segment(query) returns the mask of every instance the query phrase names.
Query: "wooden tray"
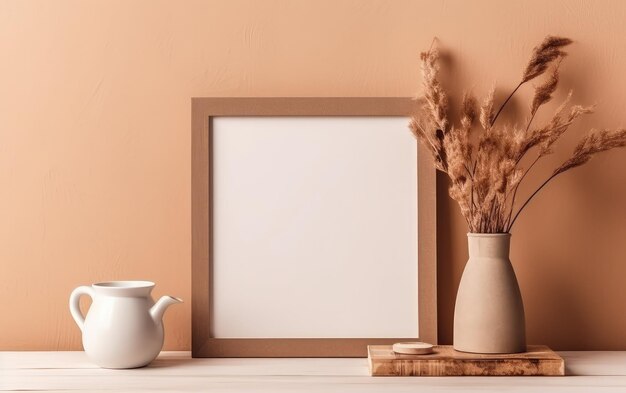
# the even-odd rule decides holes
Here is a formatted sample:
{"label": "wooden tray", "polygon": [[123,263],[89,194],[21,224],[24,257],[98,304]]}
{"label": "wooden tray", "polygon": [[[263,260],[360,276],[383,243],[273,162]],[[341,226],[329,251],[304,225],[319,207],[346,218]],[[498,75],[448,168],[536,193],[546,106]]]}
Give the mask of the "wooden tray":
{"label": "wooden tray", "polygon": [[370,375],[375,376],[560,376],[564,375],[564,361],[561,357],[546,346],[533,345],[527,347],[527,352],[518,354],[475,354],[455,351],[451,346],[434,346],[434,354],[424,355],[409,355],[397,354],[392,351],[392,346],[384,345],[368,346],[368,360]]}

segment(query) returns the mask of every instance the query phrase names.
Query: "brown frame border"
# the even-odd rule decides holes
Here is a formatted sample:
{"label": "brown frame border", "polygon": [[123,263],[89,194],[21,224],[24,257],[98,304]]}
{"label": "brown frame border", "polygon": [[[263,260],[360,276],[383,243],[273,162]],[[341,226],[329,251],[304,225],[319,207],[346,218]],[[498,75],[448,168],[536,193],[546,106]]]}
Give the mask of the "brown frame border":
{"label": "brown frame border", "polygon": [[[390,344],[407,338],[390,339],[370,338],[238,339],[222,339],[210,337],[210,302],[211,246],[212,242],[211,205],[212,174],[210,170],[210,155],[212,147],[210,118],[214,116],[410,116],[416,103],[410,98],[238,98],[204,98],[192,98],[191,172],[192,218],[192,357],[367,357],[367,345]],[[436,174],[430,156],[422,146],[418,144],[418,303],[419,311],[418,317],[420,340],[437,344],[436,192]]]}

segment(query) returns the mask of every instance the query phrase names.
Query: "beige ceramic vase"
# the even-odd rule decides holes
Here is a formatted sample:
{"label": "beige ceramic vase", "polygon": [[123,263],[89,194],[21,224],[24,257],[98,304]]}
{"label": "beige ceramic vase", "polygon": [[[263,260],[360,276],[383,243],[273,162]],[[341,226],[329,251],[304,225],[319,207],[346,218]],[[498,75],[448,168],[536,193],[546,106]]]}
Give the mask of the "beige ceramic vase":
{"label": "beige ceramic vase", "polygon": [[511,263],[509,259],[510,234],[476,234],[468,233],[469,258],[460,283],[455,306],[453,347],[459,351],[477,353],[515,353],[524,352],[526,348],[525,333],[525,317],[522,299],[518,283]]}

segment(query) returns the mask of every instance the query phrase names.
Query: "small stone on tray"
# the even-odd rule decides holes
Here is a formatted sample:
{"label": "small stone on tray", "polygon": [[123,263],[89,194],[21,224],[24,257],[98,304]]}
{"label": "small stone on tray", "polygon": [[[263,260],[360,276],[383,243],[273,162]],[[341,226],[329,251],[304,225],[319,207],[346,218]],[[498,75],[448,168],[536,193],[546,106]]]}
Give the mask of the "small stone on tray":
{"label": "small stone on tray", "polygon": [[401,354],[422,355],[429,354],[433,353],[433,345],[428,343],[420,342],[405,342],[393,344],[393,352]]}

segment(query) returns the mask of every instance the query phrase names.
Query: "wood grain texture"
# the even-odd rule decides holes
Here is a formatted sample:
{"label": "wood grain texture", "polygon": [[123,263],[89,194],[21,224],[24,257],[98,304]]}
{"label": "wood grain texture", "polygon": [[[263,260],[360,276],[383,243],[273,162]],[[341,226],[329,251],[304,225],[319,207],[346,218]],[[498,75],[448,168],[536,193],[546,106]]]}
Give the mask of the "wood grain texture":
{"label": "wood grain texture", "polygon": [[435,346],[433,354],[425,355],[407,355],[394,353],[391,346],[368,346],[368,363],[371,376],[377,376],[562,376],[565,372],[564,360],[557,354],[545,346],[528,346],[527,352],[518,354],[479,354],[459,352],[454,350],[451,346]]}
{"label": "wood grain texture", "polygon": [[192,343],[204,342],[209,338],[210,304],[210,295],[208,283],[211,276],[210,272],[209,255],[212,233],[211,228],[211,206],[209,202],[209,192],[212,181],[209,157],[210,146],[209,117],[202,103],[192,100],[191,167],[191,218],[192,232],[191,245],[191,265],[192,275],[191,279],[192,295]]}
{"label": "wood grain texture", "polygon": [[368,376],[367,359],[190,359],[190,352],[164,352],[148,367],[131,370],[111,370],[101,369],[89,362],[84,352],[0,352],[0,391],[39,391],[142,392],[164,391],[189,392],[320,392],[403,392],[407,393],[476,392],[488,392],[499,393],[509,391],[520,393],[540,392],[545,393],[589,393],[626,391],[626,352],[566,352],[558,353],[567,361],[567,376],[555,378],[500,377],[408,378],[377,378]]}
{"label": "wood grain texture", "polygon": [[[194,357],[367,357],[367,344],[392,344],[399,341],[409,341],[417,338],[337,338],[259,339],[213,338],[210,330],[212,315],[211,305],[212,253],[212,223],[211,118],[215,116],[409,116],[414,109],[415,102],[411,98],[399,97],[345,97],[313,98],[305,97],[283,98],[229,98],[200,97],[192,99],[192,315],[192,352]],[[415,144],[418,151],[418,201],[418,218],[418,262],[418,318],[420,339],[436,343],[437,337],[436,198],[435,172],[429,155],[420,144]]]}
{"label": "wood grain texture", "polygon": [[[432,156],[420,145],[418,153],[418,233],[419,240],[418,249],[418,261],[426,261],[426,263],[418,263],[418,300],[420,332],[420,337],[422,341],[435,344],[439,342],[438,329],[438,302],[437,290],[438,274],[437,241],[438,228],[437,223],[437,173],[431,169],[434,165]],[[420,187],[426,186],[428,191],[424,192],[419,191]]]}

